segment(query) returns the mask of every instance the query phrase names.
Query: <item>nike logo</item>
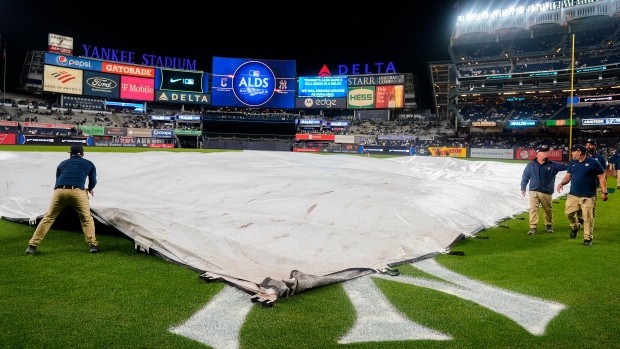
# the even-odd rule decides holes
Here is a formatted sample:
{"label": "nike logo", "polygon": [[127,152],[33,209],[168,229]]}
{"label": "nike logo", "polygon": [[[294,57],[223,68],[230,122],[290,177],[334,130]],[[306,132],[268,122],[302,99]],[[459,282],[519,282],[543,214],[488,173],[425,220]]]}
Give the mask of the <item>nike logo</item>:
{"label": "nike logo", "polygon": [[173,83],[183,80],[179,78],[180,79],[172,79],[171,77],[170,82]]}

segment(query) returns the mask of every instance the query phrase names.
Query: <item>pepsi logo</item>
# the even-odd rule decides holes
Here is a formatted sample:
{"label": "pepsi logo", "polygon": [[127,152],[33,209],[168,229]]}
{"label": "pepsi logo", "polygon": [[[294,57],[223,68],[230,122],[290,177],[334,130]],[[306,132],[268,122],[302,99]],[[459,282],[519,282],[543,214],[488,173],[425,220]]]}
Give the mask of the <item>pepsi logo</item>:
{"label": "pepsi logo", "polygon": [[66,66],[68,64],[68,60],[64,55],[63,57],[62,55],[57,57],[57,62],[59,65]]}

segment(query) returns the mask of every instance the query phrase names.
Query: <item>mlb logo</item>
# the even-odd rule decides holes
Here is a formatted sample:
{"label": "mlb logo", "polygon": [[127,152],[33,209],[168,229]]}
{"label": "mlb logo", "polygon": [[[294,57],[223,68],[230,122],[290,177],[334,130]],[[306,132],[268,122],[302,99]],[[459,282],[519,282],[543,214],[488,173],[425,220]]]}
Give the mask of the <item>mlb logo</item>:
{"label": "mlb logo", "polygon": [[249,76],[257,77],[260,76],[260,71],[256,70],[250,70],[249,72]]}

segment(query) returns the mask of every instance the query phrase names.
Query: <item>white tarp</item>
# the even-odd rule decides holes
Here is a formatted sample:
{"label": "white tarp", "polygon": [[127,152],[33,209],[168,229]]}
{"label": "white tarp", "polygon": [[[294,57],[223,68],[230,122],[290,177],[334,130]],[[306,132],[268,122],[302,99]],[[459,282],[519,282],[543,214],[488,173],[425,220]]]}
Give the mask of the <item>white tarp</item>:
{"label": "white tarp", "polygon": [[[418,156],[382,159],[345,155],[320,156],[315,154],[255,151],[204,153],[145,152],[140,153],[90,153],[87,148],[86,157],[95,163],[98,171],[98,184],[90,204],[95,218],[115,227],[131,238],[149,242],[150,248],[169,259],[273,299],[273,292],[258,285],[266,279],[291,281],[293,270],[300,276],[318,276],[299,288],[303,290],[326,282],[319,277],[352,269],[385,269],[390,265],[444,252],[462,236],[472,236],[481,230],[528,210],[528,198],[520,195],[520,180],[525,164],[476,161]],[[0,152],[0,216],[35,219],[46,212],[52,194],[56,165],[69,154],[37,152]]]}

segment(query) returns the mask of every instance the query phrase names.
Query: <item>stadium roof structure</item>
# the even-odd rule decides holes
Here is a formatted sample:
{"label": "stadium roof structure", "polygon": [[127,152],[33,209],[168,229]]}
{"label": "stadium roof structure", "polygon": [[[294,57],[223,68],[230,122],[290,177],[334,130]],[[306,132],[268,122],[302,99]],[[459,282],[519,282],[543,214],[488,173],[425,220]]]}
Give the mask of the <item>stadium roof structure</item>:
{"label": "stadium roof structure", "polygon": [[[528,199],[521,196],[518,189],[524,164],[414,156],[384,159],[345,155],[323,156],[305,153],[248,151],[238,152],[200,153],[149,152],[141,153],[90,153],[87,148],[86,156],[96,164],[98,172],[96,195],[91,198],[91,210],[96,220],[113,227],[135,241],[139,249],[155,254],[164,259],[200,271],[202,279],[221,280],[250,294],[253,300],[265,304],[318,287],[368,274],[388,272],[394,266],[450,252],[450,246],[463,237],[472,237],[480,231],[529,209]],[[0,152],[3,170],[0,174],[0,215],[3,219],[34,224],[43,217],[53,192],[56,164],[66,158],[66,153],[38,152]],[[43,241],[40,250],[49,242]]]}

